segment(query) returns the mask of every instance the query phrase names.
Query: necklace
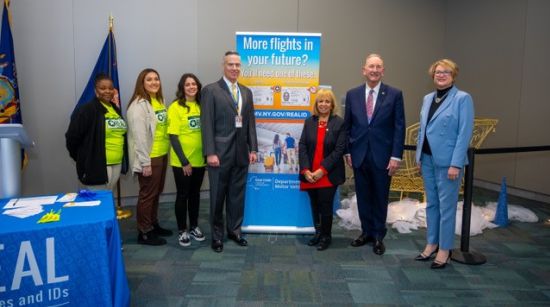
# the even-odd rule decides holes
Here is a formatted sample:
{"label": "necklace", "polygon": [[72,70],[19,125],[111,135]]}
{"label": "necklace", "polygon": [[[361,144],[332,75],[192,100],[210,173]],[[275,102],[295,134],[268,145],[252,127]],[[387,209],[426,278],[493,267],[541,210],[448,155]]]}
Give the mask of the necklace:
{"label": "necklace", "polygon": [[445,99],[448,94],[448,92],[447,92],[441,97],[435,97],[434,99],[435,103],[439,104],[441,101]]}

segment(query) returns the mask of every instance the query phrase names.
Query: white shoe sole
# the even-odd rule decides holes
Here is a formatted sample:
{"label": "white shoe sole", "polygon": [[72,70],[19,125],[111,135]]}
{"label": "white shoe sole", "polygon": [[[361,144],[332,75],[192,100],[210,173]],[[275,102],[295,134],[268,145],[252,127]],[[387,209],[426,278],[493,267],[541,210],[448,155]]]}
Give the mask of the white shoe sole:
{"label": "white shoe sole", "polygon": [[196,241],[200,242],[205,241],[206,237],[205,236],[201,237],[196,237],[192,235],[189,236]]}
{"label": "white shoe sole", "polygon": [[184,243],[178,240],[179,245],[185,247],[187,247],[191,245],[191,241],[190,241],[186,243]]}

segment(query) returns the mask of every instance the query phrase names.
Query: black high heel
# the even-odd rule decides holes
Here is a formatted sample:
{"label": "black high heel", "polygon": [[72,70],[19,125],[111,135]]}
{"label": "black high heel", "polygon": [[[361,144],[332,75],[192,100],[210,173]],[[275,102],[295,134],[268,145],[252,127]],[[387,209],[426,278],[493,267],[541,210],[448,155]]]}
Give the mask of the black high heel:
{"label": "black high heel", "polygon": [[421,261],[425,262],[428,261],[435,256],[438,251],[438,248],[436,248],[431,254],[427,256],[426,257],[422,251],[418,256],[417,256],[413,259],[417,261]]}
{"label": "black high heel", "polygon": [[439,262],[436,260],[433,261],[430,267],[432,269],[441,269],[445,268],[446,264],[449,263],[450,263],[451,257],[451,251],[449,251],[449,254],[447,258],[444,263]]}

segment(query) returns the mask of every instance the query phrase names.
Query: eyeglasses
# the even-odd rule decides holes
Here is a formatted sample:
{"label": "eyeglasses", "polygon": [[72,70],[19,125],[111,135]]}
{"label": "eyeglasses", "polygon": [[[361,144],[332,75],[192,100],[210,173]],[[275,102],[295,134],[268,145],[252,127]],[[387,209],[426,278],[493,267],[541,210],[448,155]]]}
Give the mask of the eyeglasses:
{"label": "eyeglasses", "polygon": [[449,75],[453,72],[451,71],[446,70],[444,71],[434,71],[434,75]]}

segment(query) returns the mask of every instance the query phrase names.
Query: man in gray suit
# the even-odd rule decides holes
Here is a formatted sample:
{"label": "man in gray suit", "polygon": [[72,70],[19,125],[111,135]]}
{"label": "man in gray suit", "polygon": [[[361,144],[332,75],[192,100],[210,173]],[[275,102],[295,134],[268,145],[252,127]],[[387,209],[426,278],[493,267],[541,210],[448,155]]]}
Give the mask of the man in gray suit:
{"label": "man in gray suit", "polygon": [[241,246],[247,246],[247,241],[242,237],[241,228],[244,212],[244,196],[248,165],[256,161],[256,153],[258,149],[252,92],[247,87],[236,82],[240,74],[241,62],[240,55],[234,51],[229,51],[224,54],[223,65],[224,76],[218,81],[204,87],[201,92],[201,121],[203,152],[207,159],[210,188],[210,220],[212,235],[212,249],[216,252],[223,252],[224,227],[223,214],[224,202],[226,205],[226,225],[229,238]]}

